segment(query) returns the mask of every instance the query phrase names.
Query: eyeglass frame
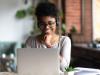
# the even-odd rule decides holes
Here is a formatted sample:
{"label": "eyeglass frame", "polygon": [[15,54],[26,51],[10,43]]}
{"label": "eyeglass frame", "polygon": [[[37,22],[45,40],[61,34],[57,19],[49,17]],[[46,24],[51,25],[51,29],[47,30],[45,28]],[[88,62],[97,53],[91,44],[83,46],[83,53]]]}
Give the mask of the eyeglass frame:
{"label": "eyeglass frame", "polygon": [[54,26],[55,23],[56,25],[56,21],[52,22],[53,21],[49,21],[48,24],[47,24],[43,22],[40,22],[39,20],[38,24],[40,27],[49,26],[49,27]]}

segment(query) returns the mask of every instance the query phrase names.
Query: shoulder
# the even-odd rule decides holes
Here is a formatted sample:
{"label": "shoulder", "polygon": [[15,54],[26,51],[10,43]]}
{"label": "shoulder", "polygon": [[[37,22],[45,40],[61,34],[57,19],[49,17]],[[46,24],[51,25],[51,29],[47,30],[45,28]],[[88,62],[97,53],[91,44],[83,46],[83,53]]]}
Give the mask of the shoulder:
{"label": "shoulder", "polygon": [[37,44],[37,40],[38,36],[29,36],[26,41],[25,43],[26,47],[32,47],[36,42]]}
{"label": "shoulder", "polygon": [[36,37],[37,36],[29,36],[26,41],[27,42],[34,40]]}
{"label": "shoulder", "polygon": [[61,36],[60,41],[61,46],[65,46],[66,44],[66,46],[69,45],[67,46],[71,45],[71,39],[67,36]]}
{"label": "shoulder", "polygon": [[60,40],[61,38],[61,41],[71,41],[71,39],[67,36],[61,36]]}
{"label": "shoulder", "polygon": [[40,35],[35,35],[37,36],[29,36],[26,41],[27,42],[25,43],[30,42],[38,41],[38,40],[40,37]]}
{"label": "shoulder", "polygon": [[35,41],[37,36],[29,36],[26,41],[25,43],[28,44],[30,44]]}

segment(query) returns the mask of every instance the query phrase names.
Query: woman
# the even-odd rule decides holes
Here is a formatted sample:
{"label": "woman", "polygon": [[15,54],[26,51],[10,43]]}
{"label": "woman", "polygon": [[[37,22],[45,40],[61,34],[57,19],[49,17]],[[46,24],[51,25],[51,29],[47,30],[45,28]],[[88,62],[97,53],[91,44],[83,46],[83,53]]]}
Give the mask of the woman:
{"label": "woman", "polygon": [[70,41],[69,37],[65,36],[61,36],[56,33],[57,31],[58,21],[57,23],[58,18],[57,20],[58,14],[57,16],[58,12],[58,11],[55,5],[51,3],[39,3],[38,7],[37,5],[35,16],[36,15],[38,23],[38,26],[41,31],[41,34],[35,37],[29,37],[26,42],[26,46],[28,47],[35,48],[59,48],[57,49],[61,51],[59,52],[60,66],[60,70],[63,71],[64,71],[65,67],[68,67],[70,62],[71,50],[71,39]]}

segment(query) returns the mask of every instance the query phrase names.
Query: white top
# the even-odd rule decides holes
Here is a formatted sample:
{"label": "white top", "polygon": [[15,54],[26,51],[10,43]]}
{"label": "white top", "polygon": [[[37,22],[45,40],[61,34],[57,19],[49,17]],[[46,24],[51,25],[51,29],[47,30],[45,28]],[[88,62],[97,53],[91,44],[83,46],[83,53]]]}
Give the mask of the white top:
{"label": "white top", "polygon": [[[57,43],[53,45],[52,44],[52,48],[59,48],[57,49],[61,52],[58,53],[63,55],[63,59],[61,63],[60,64],[60,70],[63,71],[65,70],[65,67],[68,67],[70,63],[71,53],[71,41],[69,37],[65,36],[61,36],[60,39],[59,43]],[[37,48],[46,48],[48,47],[44,44],[37,41],[35,37],[31,37],[27,39],[29,40],[26,41],[26,47]]]}

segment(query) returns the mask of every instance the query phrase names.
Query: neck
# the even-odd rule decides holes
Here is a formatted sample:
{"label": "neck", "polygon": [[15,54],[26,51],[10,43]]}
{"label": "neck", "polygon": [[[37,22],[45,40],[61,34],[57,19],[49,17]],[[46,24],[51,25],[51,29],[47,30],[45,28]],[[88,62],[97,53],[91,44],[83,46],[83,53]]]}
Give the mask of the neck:
{"label": "neck", "polygon": [[[59,35],[58,35],[54,33],[50,34],[47,35],[52,35],[51,41],[50,41],[52,45],[59,42]],[[44,36],[46,35],[43,34],[39,35],[39,39],[38,37],[39,42],[43,43],[45,41]]]}

